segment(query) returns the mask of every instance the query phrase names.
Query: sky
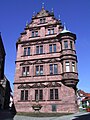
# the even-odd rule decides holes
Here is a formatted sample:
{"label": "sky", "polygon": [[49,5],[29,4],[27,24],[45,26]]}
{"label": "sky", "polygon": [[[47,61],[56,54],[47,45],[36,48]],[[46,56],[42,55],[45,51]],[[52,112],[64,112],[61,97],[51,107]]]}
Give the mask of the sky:
{"label": "sky", "polygon": [[35,13],[35,14],[40,11],[42,7],[42,3],[44,3],[44,6],[46,10],[51,11],[53,7],[55,17],[58,19],[60,14],[61,23],[66,25],[67,29],[76,34],[77,38],[76,43],[76,49],[78,61],[78,68],[79,78],[78,89],[81,89],[85,91],[86,92],[90,92],[90,49],[90,0],[0,0],[0,30],[4,45],[6,53],[5,68],[5,74],[8,79],[10,82],[10,84],[13,92],[13,87],[15,71],[16,50],[16,42],[19,37],[20,37],[20,33],[24,31],[25,26],[27,22],[30,22],[34,11]]}

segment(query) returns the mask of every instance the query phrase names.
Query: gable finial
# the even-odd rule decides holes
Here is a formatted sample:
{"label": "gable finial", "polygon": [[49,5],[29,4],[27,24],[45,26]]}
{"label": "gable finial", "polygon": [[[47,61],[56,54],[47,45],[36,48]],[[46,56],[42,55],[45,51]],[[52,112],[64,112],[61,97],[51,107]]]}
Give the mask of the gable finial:
{"label": "gable finial", "polygon": [[44,9],[44,1],[42,4],[42,8]]}
{"label": "gable finial", "polygon": [[59,18],[59,22],[60,20],[60,13],[59,16],[58,15]]}
{"label": "gable finial", "polygon": [[64,30],[66,30],[66,25],[64,21]]}

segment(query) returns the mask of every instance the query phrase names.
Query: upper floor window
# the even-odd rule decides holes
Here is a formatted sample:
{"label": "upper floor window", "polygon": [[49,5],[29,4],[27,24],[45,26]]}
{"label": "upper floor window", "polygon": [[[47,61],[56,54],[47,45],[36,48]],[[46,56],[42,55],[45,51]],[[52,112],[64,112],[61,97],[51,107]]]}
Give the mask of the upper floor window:
{"label": "upper floor window", "polygon": [[46,18],[45,20],[45,18],[41,18],[40,21],[40,23],[45,23]]}
{"label": "upper floor window", "polygon": [[49,45],[49,51],[50,53],[55,52],[56,52],[56,44],[51,45],[53,44]]}
{"label": "upper floor window", "polygon": [[72,62],[72,72],[75,72],[75,62]]}
{"label": "upper floor window", "polygon": [[42,45],[40,46],[36,46],[36,54],[42,54],[43,52],[43,46]]}
{"label": "upper floor window", "polygon": [[28,100],[28,90],[21,90],[21,100],[23,101],[24,100]]}
{"label": "upper floor window", "polygon": [[50,74],[57,74],[58,72],[58,68],[57,64],[50,64],[49,68],[50,66]]}
{"label": "upper floor window", "polygon": [[28,48],[24,48],[24,56],[29,55],[30,55],[30,47],[26,47]]}
{"label": "upper floor window", "polygon": [[29,66],[24,66],[26,67],[22,67],[22,75],[24,76],[28,76],[29,74]]}
{"label": "upper floor window", "polygon": [[71,40],[70,43],[70,49],[73,49],[73,45]]}
{"label": "upper floor window", "polygon": [[32,31],[32,37],[37,37],[38,35],[38,31]]}
{"label": "upper floor window", "polygon": [[52,29],[48,29],[48,34],[51,35],[49,34],[54,34],[54,28]]}
{"label": "upper floor window", "polygon": [[64,48],[67,49],[68,49],[68,41],[64,41]]}
{"label": "upper floor window", "polygon": [[66,68],[66,72],[70,72],[70,66],[69,62],[66,62],[65,64]]}
{"label": "upper floor window", "polygon": [[35,90],[35,101],[43,100],[43,90],[39,89],[41,90]]}
{"label": "upper floor window", "polygon": [[36,75],[43,75],[43,65],[39,65],[41,66],[36,66]]}
{"label": "upper floor window", "polygon": [[59,98],[58,95],[58,89],[50,89],[50,100],[55,100]]}

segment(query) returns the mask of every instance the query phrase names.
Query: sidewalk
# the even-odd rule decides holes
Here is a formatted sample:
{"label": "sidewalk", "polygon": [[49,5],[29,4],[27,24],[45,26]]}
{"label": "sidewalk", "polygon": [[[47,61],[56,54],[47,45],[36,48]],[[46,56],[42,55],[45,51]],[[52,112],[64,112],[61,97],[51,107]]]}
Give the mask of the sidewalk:
{"label": "sidewalk", "polygon": [[75,114],[69,115],[58,117],[32,117],[22,116],[16,115],[13,120],[90,120],[90,113],[81,112],[80,114],[80,112]]}

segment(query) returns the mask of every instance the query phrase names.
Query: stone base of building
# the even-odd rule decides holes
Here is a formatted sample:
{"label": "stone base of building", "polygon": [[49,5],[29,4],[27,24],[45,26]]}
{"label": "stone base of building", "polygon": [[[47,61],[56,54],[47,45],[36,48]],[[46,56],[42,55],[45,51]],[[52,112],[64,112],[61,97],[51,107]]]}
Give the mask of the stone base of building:
{"label": "stone base of building", "polygon": [[[76,105],[72,103],[73,104],[44,104],[46,105],[42,104],[38,104],[42,106],[40,110],[39,111],[40,112],[45,113],[74,113],[78,112],[78,108],[77,105]],[[15,107],[17,112],[38,112],[37,110],[34,110],[32,106],[34,105],[32,103],[32,105],[29,103],[24,103],[26,104],[22,103],[19,103],[21,104],[16,104]]]}

